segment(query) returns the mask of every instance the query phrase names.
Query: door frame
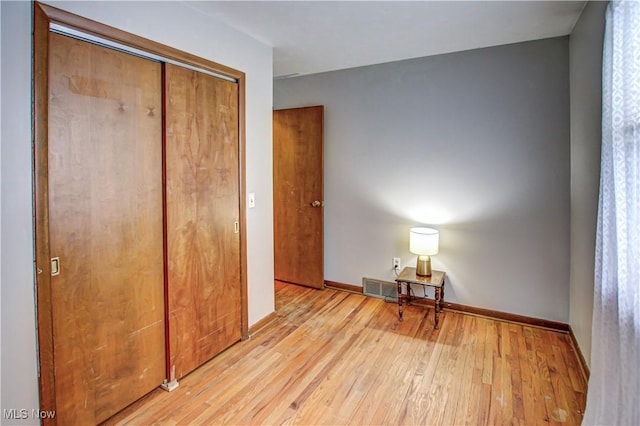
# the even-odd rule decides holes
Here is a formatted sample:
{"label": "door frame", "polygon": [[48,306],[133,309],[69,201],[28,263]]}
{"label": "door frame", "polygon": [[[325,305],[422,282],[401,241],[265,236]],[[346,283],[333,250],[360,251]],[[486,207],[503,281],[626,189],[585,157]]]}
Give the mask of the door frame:
{"label": "door frame", "polygon": [[[238,85],[239,129],[239,161],[240,257],[241,295],[241,340],[248,339],[247,256],[246,211],[246,178],[245,159],[246,155],[245,106],[245,73],[237,70],[117,29],[36,1],[33,7],[33,84],[32,88],[33,176],[34,233],[35,259],[35,279],[40,406],[41,410],[56,410],[53,323],[51,300],[51,275],[49,235],[48,138],[48,115],[49,33],[52,24],[57,24],[174,61],[188,66],[236,80]],[[165,257],[165,317],[167,314],[167,266]],[[164,143],[163,139],[163,167],[162,186],[165,187],[164,154]],[[163,194],[163,214],[166,227],[166,200]],[[169,341],[169,326],[165,325],[166,345]],[[56,419],[45,419],[43,424],[56,424]],[[166,231],[164,249],[166,257]]]}

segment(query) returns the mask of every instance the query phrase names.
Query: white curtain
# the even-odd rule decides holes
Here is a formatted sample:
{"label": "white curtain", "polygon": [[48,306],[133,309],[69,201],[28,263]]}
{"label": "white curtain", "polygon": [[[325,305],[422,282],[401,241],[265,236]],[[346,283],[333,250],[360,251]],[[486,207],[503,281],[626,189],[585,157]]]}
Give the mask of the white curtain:
{"label": "white curtain", "polygon": [[591,376],[589,382],[586,412],[582,424],[611,425],[640,425],[640,1],[612,1],[607,8],[603,61],[603,102],[601,170],[596,249],[594,309],[592,331]]}

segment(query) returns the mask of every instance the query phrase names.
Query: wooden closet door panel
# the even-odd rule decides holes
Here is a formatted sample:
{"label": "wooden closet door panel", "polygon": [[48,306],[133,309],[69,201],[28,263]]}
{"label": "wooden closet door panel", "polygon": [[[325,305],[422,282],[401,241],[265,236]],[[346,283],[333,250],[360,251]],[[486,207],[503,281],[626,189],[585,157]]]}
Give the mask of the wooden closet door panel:
{"label": "wooden closet door panel", "polygon": [[168,261],[168,289],[170,344],[170,362],[173,378],[180,378],[239,340],[241,335],[240,238],[233,225],[239,221],[239,152],[238,89],[237,84],[177,66],[166,64],[166,102],[166,194]]}
{"label": "wooden closet door panel", "polygon": [[60,258],[60,274],[51,278],[54,343],[57,424],[85,424],[101,422],[161,384],[165,376],[163,237],[162,206],[162,99],[161,64],[57,34],[50,34],[49,118],[49,215],[51,256]]}

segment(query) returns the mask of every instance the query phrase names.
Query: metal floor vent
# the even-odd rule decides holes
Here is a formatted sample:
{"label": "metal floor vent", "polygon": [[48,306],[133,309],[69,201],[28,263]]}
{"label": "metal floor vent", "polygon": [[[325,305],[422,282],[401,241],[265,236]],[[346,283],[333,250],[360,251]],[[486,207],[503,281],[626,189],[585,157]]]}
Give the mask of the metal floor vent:
{"label": "metal floor vent", "polygon": [[363,294],[365,295],[383,299],[397,301],[398,296],[397,293],[397,284],[395,283],[369,278],[363,277]]}

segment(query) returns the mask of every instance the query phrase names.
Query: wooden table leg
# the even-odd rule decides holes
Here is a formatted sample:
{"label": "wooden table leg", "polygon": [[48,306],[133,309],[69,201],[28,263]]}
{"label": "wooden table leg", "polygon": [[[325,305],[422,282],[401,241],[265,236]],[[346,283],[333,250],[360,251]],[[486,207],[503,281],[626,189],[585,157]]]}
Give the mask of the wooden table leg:
{"label": "wooden table leg", "polygon": [[434,327],[435,329],[439,329],[439,316],[441,309],[441,289],[437,287],[435,289],[435,322]]}
{"label": "wooden table leg", "polygon": [[403,315],[402,296],[402,284],[401,282],[397,282],[398,290],[398,301],[399,317],[399,321],[403,321]]}

